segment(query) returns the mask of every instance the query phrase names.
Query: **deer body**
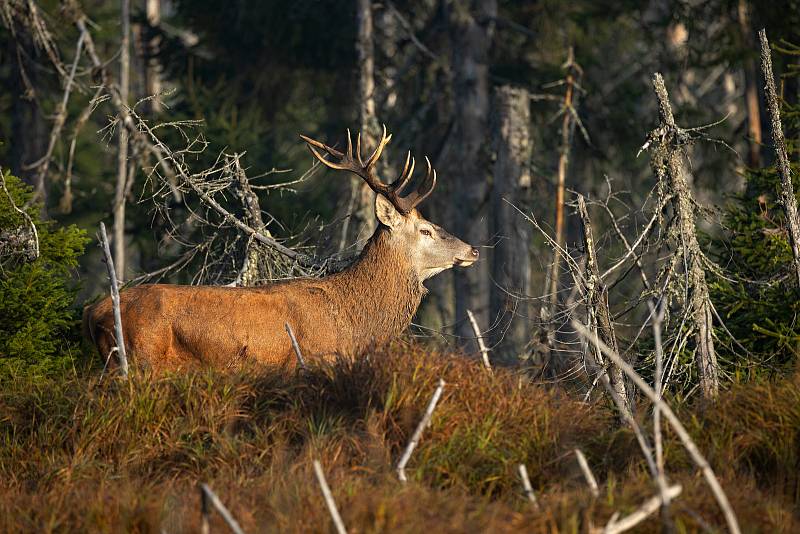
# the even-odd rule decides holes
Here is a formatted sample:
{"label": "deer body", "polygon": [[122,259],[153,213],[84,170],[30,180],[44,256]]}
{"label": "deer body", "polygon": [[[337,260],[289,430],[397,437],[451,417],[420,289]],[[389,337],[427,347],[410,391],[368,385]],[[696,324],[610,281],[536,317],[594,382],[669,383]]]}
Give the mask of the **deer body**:
{"label": "deer body", "polygon": [[[158,372],[202,365],[223,368],[237,367],[248,361],[272,365],[294,365],[296,361],[285,323],[292,327],[305,358],[330,358],[338,355],[353,356],[396,337],[408,327],[425,293],[424,280],[455,265],[467,266],[478,259],[478,251],[423,218],[414,206],[427,196],[435,183],[435,173],[429,190],[410,202],[411,195],[398,200],[390,186],[376,185],[376,213],[380,224],[357,260],[344,271],[322,278],[295,279],[255,288],[205,286],[145,285],[128,289],[119,296],[126,347],[134,362]],[[110,297],[84,309],[84,332],[95,344],[103,358],[115,347],[113,313]],[[385,136],[368,163],[358,168],[346,168],[363,176],[370,184],[372,166],[389,138]],[[407,165],[398,182],[404,186],[410,175]],[[330,155],[344,155],[319,143]],[[324,164],[333,165],[312,150]]]}

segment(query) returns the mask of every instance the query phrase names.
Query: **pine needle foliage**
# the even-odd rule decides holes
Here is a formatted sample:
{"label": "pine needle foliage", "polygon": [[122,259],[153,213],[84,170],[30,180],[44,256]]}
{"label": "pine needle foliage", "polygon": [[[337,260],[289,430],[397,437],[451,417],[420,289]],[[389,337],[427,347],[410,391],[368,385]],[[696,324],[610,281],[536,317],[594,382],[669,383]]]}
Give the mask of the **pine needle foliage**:
{"label": "pine needle foliage", "polygon": [[[40,205],[31,202],[32,190],[13,175],[5,174],[4,179],[8,195],[0,190],[0,232],[7,236],[25,235],[23,246],[6,248],[0,259],[0,380],[21,374],[46,374],[56,369],[71,365],[78,344],[79,334],[75,305],[78,287],[74,280],[74,270],[87,242],[86,232],[74,226],[58,227],[54,222],[40,220]],[[33,249],[34,235],[25,217],[16,210],[14,206],[25,211],[37,229],[39,254],[36,258]]]}

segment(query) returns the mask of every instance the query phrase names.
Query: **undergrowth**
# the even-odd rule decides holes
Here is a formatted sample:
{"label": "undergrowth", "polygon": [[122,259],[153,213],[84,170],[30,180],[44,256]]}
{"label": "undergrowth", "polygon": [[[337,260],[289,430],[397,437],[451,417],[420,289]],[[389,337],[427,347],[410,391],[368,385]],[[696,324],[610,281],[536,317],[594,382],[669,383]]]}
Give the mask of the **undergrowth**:
{"label": "undergrowth", "polygon": [[[492,377],[474,362],[459,356],[431,353],[419,347],[396,346],[363,359],[320,366],[303,373],[278,369],[241,371],[229,374],[206,371],[163,377],[133,376],[130,381],[99,380],[96,373],[9,383],[0,393],[0,532],[194,532],[199,529],[199,481],[210,484],[248,532],[331,532],[331,522],[311,467],[312,459],[321,460],[346,525],[353,532],[505,532],[582,532],[604,524],[615,511],[630,512],[656,492],[631,432],[617,426],[612,410],[604,404],[584,405],[556,389],[533,383],[513,371],[498,369]],[[800,527],[799,451],[800,447],[800,378],[735,386],[715,404],[680,408],[679,414],[716,470],[746,532],[797,531]],[[672,433],[666,432],[666,455],[671,482],[683,484],[684,492],[672,506],[677,531],[724,529],[724,518],[707,487]],[[399,484],[393,468],[441,376],[447,383],[445,393],[408,467],[409,484]],[[576,447],[584,451],[601,485],[600,498],[591,497],[572,453]],[[542,507],[536,512],[522,495],[516,464],[526,463]],[[642,533],[660,528],[657,517],[641,525]]]}

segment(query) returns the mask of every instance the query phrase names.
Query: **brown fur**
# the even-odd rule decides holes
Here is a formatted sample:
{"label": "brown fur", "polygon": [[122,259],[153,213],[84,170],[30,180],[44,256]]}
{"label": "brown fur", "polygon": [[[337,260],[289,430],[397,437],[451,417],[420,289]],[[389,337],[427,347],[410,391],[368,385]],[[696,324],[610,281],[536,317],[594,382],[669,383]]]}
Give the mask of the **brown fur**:
{"label": "brown fur", "polygon": [[[126,348],[135,363],[157,372],[195,366],[199,364],[222,368],[234,367],[249,359],[268,365],[295,365],[295,357],[284,324],[290,323],[305,358],[329,358],[335,355],[356,355],[369,347],[383,344],[407,328],[425,293],[423,281],[432,267],[442,270],[462,261],[467,249],[477,258],[477,251],[426,221],[415,211],[407,216],[391,213],[384,219],[390,226],[380,225],[357,261],[344,271],[324,278],[292,280],[257,288],[202,286],[144,285],[128,289],[121,294],[121,311]],[[105,359],[115,344],[112,306],[110,297],[84,309],[84,332]],[[433,245],[426,242],[410,247],[409,241],[419,242],[420,224],[436,232]],[[379,219],[388,207],[379,199]]]}

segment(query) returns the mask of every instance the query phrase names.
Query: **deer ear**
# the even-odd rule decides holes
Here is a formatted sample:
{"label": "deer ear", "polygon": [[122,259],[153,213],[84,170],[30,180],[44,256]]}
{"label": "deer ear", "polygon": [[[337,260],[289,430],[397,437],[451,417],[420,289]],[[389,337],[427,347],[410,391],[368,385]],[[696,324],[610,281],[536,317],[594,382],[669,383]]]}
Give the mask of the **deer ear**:
{"label": "deer ear", "polygon": [[375,205],[376,215],[379,221],[390,228],[394,228],[403,222],[403,216],[395,207],[392,203],[381,194],[377,194]]}

